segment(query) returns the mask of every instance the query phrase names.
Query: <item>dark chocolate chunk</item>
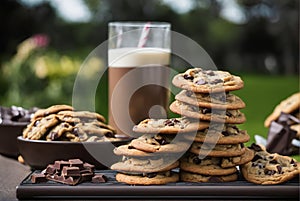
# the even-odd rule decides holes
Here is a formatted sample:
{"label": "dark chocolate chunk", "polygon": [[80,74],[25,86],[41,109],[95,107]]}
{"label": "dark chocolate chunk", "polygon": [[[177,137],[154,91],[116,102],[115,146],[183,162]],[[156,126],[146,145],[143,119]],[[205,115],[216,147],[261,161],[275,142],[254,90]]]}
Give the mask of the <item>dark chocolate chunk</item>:
{"label": "dark chocolate chunk", "polygon": [[261,147],[258,145],[254,143],[253,142],[249,148],[252,149],[257,152],[262,151]]}
{"label": "dark chocolate chunk", "polygon": [[193,80],[194,78],[194,77],[187,74],[185,74],[183,75],[184,79],[189,80]]}
{"label": "dark chocolate chunk", "polygon": [[252,162],[256,161],[260,159],[264,159],[262,157],[256,154],[252,160]]}
{"label": "dark chocolate chunk", "polygon": [[281,173],[282,171],[282,167],[279,165],[277,166],[276,167],[278,171],[278,173]]}
{"label": "dark chocolate chunk", "polygon": [[38,183],[47,182],[47,179],[45,175],[44,174],[40,174],[37,173],[33,174],[32,173],[31,179],[32,183]]}
{"label": "dark chocolate chunk", "polygon": [[64,166],[70,166],[70,163],[68,161],[64,161],[63,160],[59,161],[55,161],[54,164],[54,168],[55,168],[59,171],[61,171]]}
{"label": "dark chocolate chunk", "polygon": [[83,165],[85,169],[90,169],[88,170],[94,171],[95,167],[95,166],[86,162],[83,164]]}
{"label": "dark chocolate chunk", "polygon": [[132,146],[128,146],[128,149],[136,149]]}
{"label": "dark chocolate chunk", "polygon": [[214,80],[209,83],[214,84],[222,83],[224,81],[220,79],[216,79]]}
{"label": "dark chocolate chunk", "polygon": [[275,160],[271,160],[270,163],[273,164],[277,164],[278,162],[278,161],[274,159]]}
{"label": "dark chocolate chunk", "polygon": [[48,177],[48,179],[53,181],[69,185],[75,185],[79,183],[80,179],[80,177],[71,177],[71,176],[69,177],[61,175],[56,175]]}
{"label": "dark chocolate chunk", "polygon": [[92,178],[91,182],[94,183],[103,183],[107,181],[107,179],[105,175],[99,174],[95,174]]}
{"label": "dark chocolate chunk", "polygon": [[81,178],[80,182],[91,181],[92,181],[92,179],[94,175],[94,173],[89,172],[91,173],[83,173],[81,174]]}
{"label": "dark chocolate chunk", "polygon": [[70,166],[71,167],[77,167],[81,170],[84,168],[83,163],[84,162],[79,159],[71,159],[69,160]]}
{"label": "dark chocolate chunk", "polygon": [[70,167],[64,166],[62,170],[62,175],[67,176],[78,176],[79,178],[80,174],[80,170],[79,167]]}
{"label": "dark chocolate chunk", "polygon": [[190,97],[195,93],[191,91],[186,91],[186,96]]}
{"label": "dark chocolate chunk", "polygon": [[215,74],[213,71],[209,70],[205,71],[202,72],[208,74],[206,75],[214,76]]}
{"label": "dark chocolate chunk", "polygon": [[196,84],[201,85],[207,84],[207,82],[203,79],[200,78],[200,79],[196,81]]}
{"label": "dark chocolate chunk", "polygon": [[277,172],[274,170],[266,170],[268,169],[264,170],[264,173],[267,175],[273,175]]}
{"label": "dark chocolate chunk", "polygon": [[222,182],[224,181],[220,178],[215,176],[211,176],[208,181],[211,182]]}
{"label": "dark chocolate chunk", "polygon": [[201,159],[197,157],[196,156],[193,160],[193,163],[198,165],[199,164],[201,163]]}
{"label": "dark chocolate chunk", "polygon": [[45,172],[47,174],[55,174],[57,171],[55,167],[53,166],[55,165],[49,164],[46,169]]}
{"label": "dark chocolate chunk", "polygon": [[225,136],[229,136],[230,134],[230,133],[226,131],[222,131],[222,134]]}
{"label": "dark chocolate chunk", "polygon": [[226,115],[229,117],[233,117],[233,115],[228,111],[226,111]]}
{"label": "dark chocolate chunk", "polygon": [[145,176],[149,178],[153,178],[158,175],[157,174],[157,173],[146,173]]}

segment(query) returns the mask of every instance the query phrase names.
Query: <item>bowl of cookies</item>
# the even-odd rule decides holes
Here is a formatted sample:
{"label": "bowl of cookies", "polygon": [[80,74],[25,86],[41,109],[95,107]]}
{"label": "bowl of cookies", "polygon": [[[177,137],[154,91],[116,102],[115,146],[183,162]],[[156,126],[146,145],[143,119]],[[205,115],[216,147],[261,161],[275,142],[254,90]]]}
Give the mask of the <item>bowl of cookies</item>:
{"label": "bowl of cookies", "polygon": [[0,106],[0,133],[1,137],[0,144],[0,154],[10,157],[14,158],[18,158],[17,157],[19,153],[17,145],[17,139],[16,141],[17,136],[18,136],[22,135],[22,131],[26,128],[27,124],[29,124],[31,117],[33,114],[37,109],[38,108],[25,109],[21,107],[14,106],[8,107]]}
{"label": "bowl of cookies", "polygon": [[17,137],[17,140],[19,151],[24,160],[24,162],[34,169],[43,169],[51,162],[57,160],[66,160],[70,158],[78,158],[87,162],[95,165],[97,169],[105,169],[121,158],[113,154],[113,149],[118,146],[126,144],[131,140],[128,136],[117,134],[113,127],[105,123],[106,119],[102,115],[95,112],[83,111],[77,111],[72,106],[66,105],[55,105],[48,108],[39,110],[35,112],[30,122],[23,131],[22,136]]}

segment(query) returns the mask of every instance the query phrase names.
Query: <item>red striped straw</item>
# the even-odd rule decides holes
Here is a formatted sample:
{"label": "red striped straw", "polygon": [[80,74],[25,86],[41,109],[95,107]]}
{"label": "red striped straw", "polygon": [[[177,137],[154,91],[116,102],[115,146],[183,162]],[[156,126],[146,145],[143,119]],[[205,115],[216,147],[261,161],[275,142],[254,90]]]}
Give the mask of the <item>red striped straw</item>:
{"label": "red striped straw", "polygon": [[144,47],[148,39],[150,28],[151,23],[149,21],[148,24],[147,22],[143,28],[141,36],[139,40],[138,47],[140,48]]}

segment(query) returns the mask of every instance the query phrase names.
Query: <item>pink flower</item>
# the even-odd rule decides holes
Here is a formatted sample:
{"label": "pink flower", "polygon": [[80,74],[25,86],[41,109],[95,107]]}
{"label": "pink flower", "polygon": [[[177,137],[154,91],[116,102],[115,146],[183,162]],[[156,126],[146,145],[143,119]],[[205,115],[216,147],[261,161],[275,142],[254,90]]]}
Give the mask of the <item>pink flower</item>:
{"label": "pink flower", "polygon": [[44,47],[48,45],[49,41],[49,37],[47,35],[43,34],[35,34],[37,35],[33,35],[32,38],[34,42],[34,44],[38,47]]}

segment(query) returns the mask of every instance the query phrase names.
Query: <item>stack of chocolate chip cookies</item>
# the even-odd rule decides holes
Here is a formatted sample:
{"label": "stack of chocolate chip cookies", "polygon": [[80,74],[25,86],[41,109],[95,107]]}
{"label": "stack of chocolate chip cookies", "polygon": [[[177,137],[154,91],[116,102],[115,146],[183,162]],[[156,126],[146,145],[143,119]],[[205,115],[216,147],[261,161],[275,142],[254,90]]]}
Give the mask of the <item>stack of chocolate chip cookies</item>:
{"label": "stack of chocolate chip cookies", "polygon": [[54,105],[44,109],[40,109],[35,112],[30,122],[24,130],[23,133],[23,138],[33,140],[61,141],[82,142],[94,142],[113,141],[117,141],[122,139],[117,138],[115,129],[111,126],[105,123],[106,119],[101,115],[97,113],[93,112],[85,111],[76,111],[72,106],[66,105]]}
{"label": "stack of chocolate chip cookies", "polygon": [[182,181],[195,182],[224,182],[237,180],[238,176],[236,166],[244,164],[251,160],[254,156],[254,152],[244,147],[243,143],[247,142],[250,138],[246,131],[241,130],[235,125],[243,123],[246,121],[244,114],[239,110],[245,107],[245,103],[239,97],[229,92],[243,88],[243,81],[238,77],[224,71],[220,71],[204,70],[200,68],[192,68],[181,74],[176,75],[173,79],[173,84],[183,90],[175,96],[175,100],[170,106],[170,110],[175,113],[197,120],[201,123],[205,122],[210,124],[208,128],[198,130],[195,136],[185,135],[188,138],[193,141],[189,150],[181,159],[180,168],[180,176]]}
{"label": "stack of chocolate chip cookies", "polygon": [[136,132],[142,134],[141,136],[131,141],[130,144],[117,147],[114,151],[115,154],[123,156],[123,160],[111,166],[111,169],[116,170],[119,172],[116,176],[117,181],[129,184],[143,185],[162,184],[179,181],[179,174],[171,170],[178,167],[179,167],[179,158],[189,149],[190,145],[189,140],[183,137],[185,135],[175,135],[179,132],[185,133],[207,128],[208,124],[200,124],[197,122],[193,122],[186,118],[175,118],[171,119],[146,119],[132,129]]}

